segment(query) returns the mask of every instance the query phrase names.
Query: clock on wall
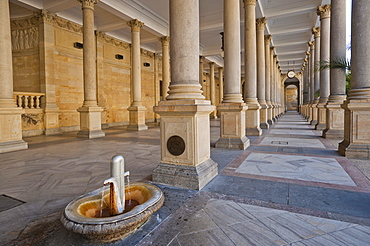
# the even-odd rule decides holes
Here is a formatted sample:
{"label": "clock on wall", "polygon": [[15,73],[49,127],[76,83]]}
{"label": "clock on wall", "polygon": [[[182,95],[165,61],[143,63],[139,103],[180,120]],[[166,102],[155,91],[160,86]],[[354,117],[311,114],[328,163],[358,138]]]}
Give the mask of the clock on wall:
{"label": "clock on wall", "polygon": [[292,71],[288,71],[287,76],[289,78],[294,78],[296,74],[295,73],[295,72],[291,70]]}

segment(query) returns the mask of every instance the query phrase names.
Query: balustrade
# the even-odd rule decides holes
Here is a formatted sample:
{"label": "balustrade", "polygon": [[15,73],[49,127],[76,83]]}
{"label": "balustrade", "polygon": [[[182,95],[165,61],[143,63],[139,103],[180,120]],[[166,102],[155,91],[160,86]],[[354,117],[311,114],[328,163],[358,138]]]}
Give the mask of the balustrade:
{"label": "balustrade", "polygon": [[17,107],[19,107],[27,109],[39,109],[41,104],[41,97],[45,97],[45,93],[40,93],[20,92],[13,92]]}

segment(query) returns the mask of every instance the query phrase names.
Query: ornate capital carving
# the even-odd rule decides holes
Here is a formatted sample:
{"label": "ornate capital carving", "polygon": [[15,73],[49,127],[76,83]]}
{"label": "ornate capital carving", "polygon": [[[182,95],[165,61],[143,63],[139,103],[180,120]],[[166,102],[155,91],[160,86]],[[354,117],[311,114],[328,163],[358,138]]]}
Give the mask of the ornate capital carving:
{"label": "ornate capital carving", "polygon": [[311,50],[315,49],[314,48],[314,42],[313,41],[309,41],[308,44]]}
{"label": "ornate capital carving", "polygon": [[203,57],[205,56],[199,56],[199,59],[200,63],[203,63],[205,58]]}
{"label": "ornate capital carving", "polygon": [[105,33],[100,31],[96,31],[96,35],[98,39],[108,44],[111,44],[118,47],[123,47],[121,48],[127,49],[129,48],[129,44],[125,42],[119,40],[115,38],[109,36]]}
{"label": "ornate capital carving", "polygon": [[82,3],[82,8],[89,8],[94,9],[94,5],[98,3],[99,0],[76,0],[81,3]]}
{"label": "ornate capital carving", "polygon": [[133,19],[133,20],[127,22],[128,26],[132,27],[131,28],[131,31],[134,32],[139,32],[141,27],[145,26],[143,25],[145,24],[137,19]]}
{"label": "ornate capital carving", "polygon": [[318,6],[317,10],[317,14],[320,16],[320,20],[327,18],[330,18],[331,6],[332,5],[328,4],[323,6]]}
{"label": "ornate capital carving", "polygon": [[264,36],[265,44],[270,44],[271,40],[272,40],[272,36],[270,35],[266,35]]}
{"label": "ornate capital carving", "polygon": [[153,58],[154,57],[154,53],[151,52],[143,49],[141,49],[141,54],[148,57]]}
{"label": "ornate capital carving", "polygon": [[303,64],[306,66],[307,62],[308,64],[308,59],[306,58],[302,60],[306,63]]}
{"label": "ornate capital carving", "polygon": [[259,0],[243,0],[244,4],[244,6],[249,5],[256,5],[256,2]]}
{"label": "ornate capital carving", "polygon": [[320,37],[320,27],[313,27],[312,29],[312,33],[316,39],[317,38]]}
{"label": "ornate capital carving", "polygon": [[264,28],[266,24],[266,18],[264,17],[260,18],[257,18],[256,21],[256,28],[259,29],[264,29]]}
{"label": "ornate capital carving", "polygon": [[273,46],[271,46],[270,49],[272,51],[274,51],[275,47]]}
{"label": "ornate capital carving", "polygon": [[310,51],[306,51],[306,55],[309,56],[310,56],[311,52]]}
{"label": "ornate capital carving", "polygon": [[159,41],[163,44],[161,45],[169,45],[170,39],[170,37],[168,36],[161,36],[163,37],[159,37]]}

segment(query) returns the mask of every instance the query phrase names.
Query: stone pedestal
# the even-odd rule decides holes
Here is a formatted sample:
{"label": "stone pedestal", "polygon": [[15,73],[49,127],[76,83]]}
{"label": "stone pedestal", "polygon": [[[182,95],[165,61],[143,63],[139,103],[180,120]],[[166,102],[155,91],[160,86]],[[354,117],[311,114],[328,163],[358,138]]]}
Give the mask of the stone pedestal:
{"label": "stone pedestal", "polygon": [[[330,103],[330,99],[326,107],[326,128],[323,132],[323,138],[339,139],[343,139],[344,135],[344,111],[340,104],[337,102],[342,102],[345,100],[340,100],[338,99]],[[343,99],[345,99],[345,96],[342,96]]]}
{"label": "stone pedestal", "polygon": [[311,107],[311,115],[310,120],[311,118],[310,124],[315,126],[318,122],[318,100],[316,99],[313,103]]}
{"label": "stone pedestal", "polygon": [[243,103],[224,103],[218,106],[218,110],[221,114],[221,120],[220,139],[216,143],[216,148],[220,148],[239,149],[243,150],[247,148],[250,144],[249,139],[245,135],[245,111],[249,108]]}
{"label": "stone pedestal", "polygon": [[77,137],[82,138],[90,138],[88,139],[104,137],[105,135],[104,131],[101,130],[101,112],[104,110],[100,107],[96,107],[92,106],[88,107],[84,106],[77,109],[80,114],[80,130],[77,135]]}
{"label": "stone pedestal", "polygon": [[326,102],[322,103],[319,103],[317,106],[317,124],[315,125],[315,129],[318,130],[325,130],[326,128]]}
{"label": "stone pedestal", "polygon": [[263,129],[267,129],[269,128],[268,119],[268,105],[265,103],[261,103],[260,106],[261,106],[260,111],[260,128]]}
{"label": "stone pedestal", "polygon": [[[345,127],[344,140],[339,144],[338,149],[339,153],[347,157],[352,158],[370,158],[370,99],[365,100],[349,100],[345,102],[342,106],[345,111],[345,119],[344,124],[350,127]],[[369,88],[367,93],[370,94]]]}
{"label": "stone pedestal", "polygon": [[61,134],[62,132],[60,128],[59,127],[59,108],[56,107],[55,109],[46,108],[44,111],[44,117],[45,131],[45,135],[52,135]]}
{"label": "stone pedestal", "polygon": [[201,100],[175,100],[171,101],[161,101],[158,106],[154,106],[154,111],[161,116],[161,162],[153,172],[152,176],[154,182],[167,184],[168,185],[190,189],[200,190],[211,180],[218,174],[218,165],[210,157],[210,122],[209,117],[210,113],[214,111],[215,107],[211,105],[209,101]]}
{"label": "stone pedestal", "polygon": [[258,102],[248,102],[248,99],[246,102],[247,107],[248,105],[248,109],[246,112],[246,135],[251,136],[260,136],[262,133],[262,131],[260,127],[260,108],[261,108]]}
{"label": "stone pedestal", "polygon": [[8,152],[26,149],[28,148],[28,144],[22,140],[22,131],[21,114],[24,113],[24,110],[19,108],[13,107],[15,108],[0,108],[0,153]]}
{"label": "stone pedestal", "polygon": [[129,113],[129,117],[130,121],[129,125],[127,128],[127,130],[136,130],[134,131],[146,130],[148,129],[147,125],[145,123],[145,116],[146,108],[143,106],[132,106],[128,108]]}

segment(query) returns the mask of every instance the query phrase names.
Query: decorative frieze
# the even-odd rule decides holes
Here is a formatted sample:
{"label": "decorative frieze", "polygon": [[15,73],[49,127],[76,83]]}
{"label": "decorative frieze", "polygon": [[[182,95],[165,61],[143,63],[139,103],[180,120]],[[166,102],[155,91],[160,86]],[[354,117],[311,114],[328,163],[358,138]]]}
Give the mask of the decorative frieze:
{"label": "decorative frieze", "polygon": [[16,29],[11,31],[12,39],[12,50],[20,50],[33,48],[37,48],[39,44],[38,26],[29,27],[29,28],[21,29]]}
{"label": "decorative frieze", "polygon": [[143,49],[141,49],[141,54],[148,57],[153,58],[154,57],[154,53]]}
{"label": "decorative frieze", "polygon": [[318,6],[317,10],[317,14],[320,16],[320,20],[327,18],[330,18],[331,9],[331,5],[329,4],[322,6]]}
{"label": "decorative frieze", "polygon": [[104,42],[108,44],[111,44],[115,46],[125,48],[123,49],[127,49],[131,46],[129,44],[123,41],[117,39],[113,37],[109,36],[105,33],[100,31],[96,31],[96,35],[99,40]]}

